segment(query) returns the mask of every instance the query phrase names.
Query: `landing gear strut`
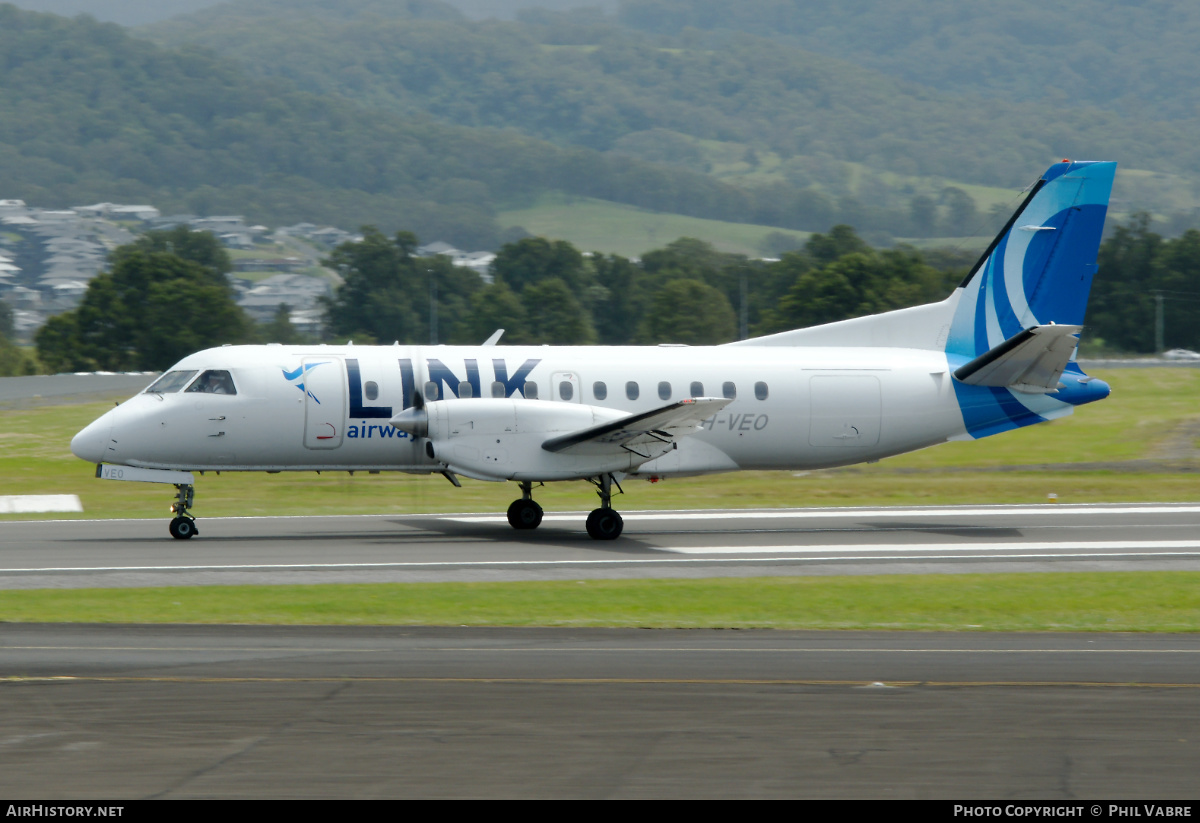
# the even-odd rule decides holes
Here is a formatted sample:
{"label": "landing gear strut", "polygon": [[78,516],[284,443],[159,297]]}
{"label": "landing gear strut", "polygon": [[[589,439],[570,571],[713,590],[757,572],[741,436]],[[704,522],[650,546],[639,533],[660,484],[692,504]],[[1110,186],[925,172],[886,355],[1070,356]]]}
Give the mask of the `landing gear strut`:
{"label": "landing gear strut", "polygon": [[536,529],[540,525],[543,515],[543,508],[532,499],[532,481],[521,481],[520,486],[522,493],[522,498],[513,502],[510,506],[507,513],[508,520],[513,529],[524,530]]}
{"label": "landing gear strut", "polygon": [[612,474],[607,474],[591,481],[598,489],[597,493],[601,501],[601,507],[594,510],[589,514],[586,523],[586,528],[590,537],[599,540],[613,540],[621,535],[623,528],[623,520],[620,514],[611,507],[611,488],[614,483],[622,494],[623,490],[616,481]]}
{"label": "landing gear strut", "polygon": [[177,491],[176,502],[171,506],[171,510],[176,515],[169,524],[169,532],[174,539],[189,539],[198,533],[194,518],[188,512],[194,501],[194,486],[186,484],[174,484]]}

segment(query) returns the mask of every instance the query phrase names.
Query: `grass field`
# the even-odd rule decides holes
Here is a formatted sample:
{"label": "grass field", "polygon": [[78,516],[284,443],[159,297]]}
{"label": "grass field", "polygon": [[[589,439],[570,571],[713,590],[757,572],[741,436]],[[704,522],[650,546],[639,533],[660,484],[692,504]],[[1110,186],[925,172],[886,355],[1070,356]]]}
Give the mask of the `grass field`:
{"label": "grass field", "polygon": [[960,631],[1093,631],[1194,632],[1200,630],[1200,573],[1126,573],[950,575],[911,575],[683,580],[600,580],[509,583],[390,584],[7,591],[0,601],[0,622],[88,622],[371,625],[594,626],[661,628],[735,628]]}
{"label": "grass field", "polygon": [[[1200,501],[1200,369],[1111,369],[1097,374],[1114,386],[1111,398],[1079,409],[1072,417],[974,442],[951,443],[870,465],[808,473],[753,472],[659,482],[632,481],[616,504],[622,509],[779,507],[849,505],[920,505],[1045,502],[1053,494],[1059,502]],[[198,478],[196,514],[200,517],[233,515],[503,511],[516,494],[514,485],[463,480],[464,488],[456,489],[439,476],[317,474],[210,473]],[[168,486],[95,480],[92,467],[69,454],[70,437],[111,405],[97,403],[0,412],[0,494],[79,494],[85,517],[165,517],[173,492]],[[582,482],[551,484],[536,493],[546,510],[577,511],[593,507],[591,486]],[[26,518],[30,515],[0,515],[0,519]]]}
{"label": "grass field", "polygon": [[496,219],[503,226],[520,226],[535,235],[568,241],[581,250],[613,253],[635,258],[648,251],[662,247],[683,236],[703,239],[722,251],[762,258],[761,242],[769,234],[778,232],[795,238],[798,246],[806,241],[810,233],[764,226],[726,222],[646,211],[632,206],[588,198],[570,198],[556,193],[542,197],[531,207],[499,212]]}
{"label": "grass field", "polygon": [[[446,625],[517,625],[1012,631],[1200,631],[1200,573],[1136,573],[841,577],[476,584],[409,584],[5,591],[0,601],[0,621]],[[874,465],[807,473],[760,472],[627,485],[628,494],[616,502],[623,509],[1046,503],[1052,493],[1059,502],[1198,501],[1200,493],[1200,369],[1159,368],[1098,371],[1115,389],[1109,400],[1081,408],[1070,418],[979,441],[948,444]],[[227,474],[197,478],[197,516],[225,515],[503,511],[515,494],[513,485],[465,481],[457,490],[442,479],[393,475]],[[84,502],[83,515],[48,514],[44,517],[168,517],[169,487],[95,480],[90,466],[69,454],[70,437],[111,405],[107,402],[0,412],[0,494],[74,493]],[[582,482],[553,484],[537,491],[548,511],[580,511],[593,506],[591,488]],[[0,515],[0,519],[28,519],[30,515]]]}

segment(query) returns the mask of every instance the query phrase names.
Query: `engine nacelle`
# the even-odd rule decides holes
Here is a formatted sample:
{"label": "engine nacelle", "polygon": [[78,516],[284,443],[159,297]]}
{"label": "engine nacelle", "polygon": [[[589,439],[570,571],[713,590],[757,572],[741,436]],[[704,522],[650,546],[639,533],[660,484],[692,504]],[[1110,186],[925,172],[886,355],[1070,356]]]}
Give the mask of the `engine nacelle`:
{"label": "engine nacelle", "polygon": [[427,438],[432,459],[451,470],[469,477],[486,480],[557,480],[590,477],[614,471],[627,472],[647,458],[625,451],[611,456],[581,455],[570,453],[553,453],[543,449],[542,444],[549,439],[627,416],[625,412],[579,404],[511,398],[507,399],[480,398],[428,401],[423,409],[409,408],[392,418],[392,425],[417,437]]}

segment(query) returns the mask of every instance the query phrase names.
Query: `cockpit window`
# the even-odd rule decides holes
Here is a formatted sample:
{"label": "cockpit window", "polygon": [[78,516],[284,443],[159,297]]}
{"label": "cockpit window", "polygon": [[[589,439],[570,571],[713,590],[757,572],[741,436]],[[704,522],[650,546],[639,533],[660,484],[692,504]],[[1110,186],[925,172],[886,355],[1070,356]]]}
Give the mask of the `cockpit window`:
{"label": "cockpit window", "polygon": [[148,387],[144,392],[161,394],[178,392],[197,374],[197,370],[179,370],[167,372]]}
{"label": "cockpit window", "polygon": [[238,394],[229,371],[224,370],[207,370],[186,389],[186,393],[206,393],[230,395]]}

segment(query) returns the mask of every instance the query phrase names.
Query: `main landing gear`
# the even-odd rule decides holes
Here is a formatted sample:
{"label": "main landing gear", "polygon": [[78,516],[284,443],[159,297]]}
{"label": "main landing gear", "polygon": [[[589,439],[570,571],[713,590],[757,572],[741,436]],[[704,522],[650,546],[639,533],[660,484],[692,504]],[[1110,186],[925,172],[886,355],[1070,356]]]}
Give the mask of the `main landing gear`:
{"label": "main landing gear", "polygon": [[[587,532],[594,540],[613,540],[621,535],[623,528],[623,520],[620,514],[611,507],[611,490],[613,485],[623,492],[612,474],[608,474],[590,480],[598,489],[597,493],[601,501],[601,506],[590,513],[586,521]],[[532,482],[524,481],[519,484],[522,491],[522,498],[513,502],[507,512],[508,521],[514,529],[523,530],[536,529],[543,519],[543,509],[532,498]]]}
{"label": "main landing gear", "polygon": [[623,530],[623,519],[617,511],[611,508],[611,487],[615,482],[619,491],[624,492],[611,474],[605,474],[594,480],[590,480],[598,489],[597,493],[601,501],[601,506],[590,513],[586,519],[586,528],[589,536],[598,540],[613,540],[620,536]]}
{"label": "main landing gear", "polygon": [[532,499],[532,483],[528,481],[521,481],[520,486],[522,493],[522,498],[513,502],[508,509],[507,516],[509,523],[514,529],[523,530],[536,529],[541,523],[543,516],[543,508]]}
{"label": "main landing gear", "polygon": [[177,491],[176,502],[171,506],[171,510],[176,515],[169,524],[169,532],[173,538],[182,540],[189,539],[198,533],[194,518],[189,514],[188,510],[194,503],[194,486],[186,484],[174,484]]}

